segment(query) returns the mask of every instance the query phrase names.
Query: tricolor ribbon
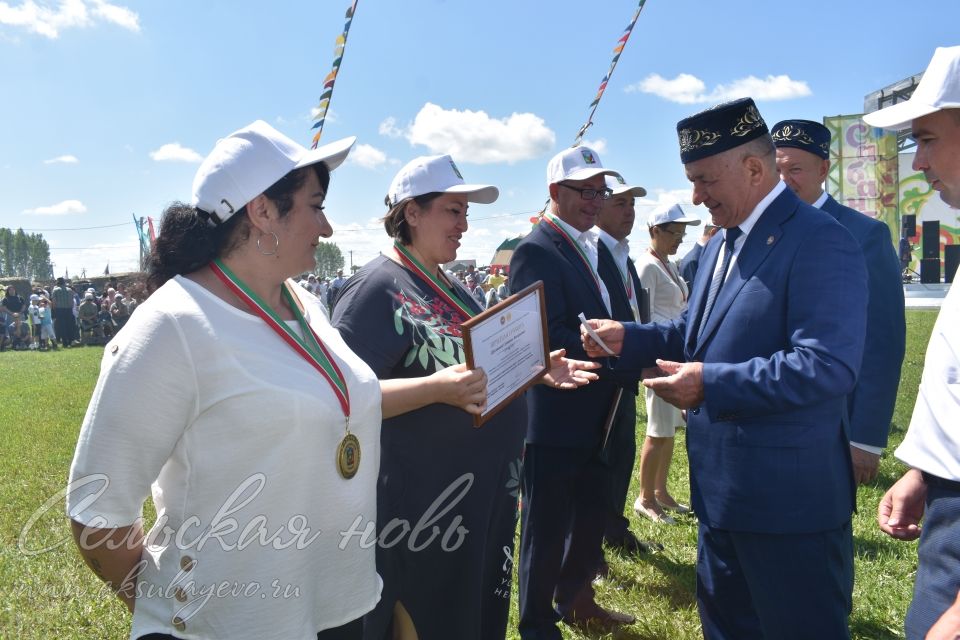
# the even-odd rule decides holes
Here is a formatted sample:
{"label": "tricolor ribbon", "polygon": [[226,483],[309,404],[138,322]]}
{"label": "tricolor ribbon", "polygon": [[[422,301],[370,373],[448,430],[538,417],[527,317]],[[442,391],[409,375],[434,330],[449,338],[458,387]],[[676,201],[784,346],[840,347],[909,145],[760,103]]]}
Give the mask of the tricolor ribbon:
{"label": "tricolor ribbon", "polygon": [[551,213],[546,213],[543,218],[543,221],[557,231],[577,253],[583,262],[584,266],[594,279],[598,292],[602,294],[602,288],[597,274],[581,245],[558,223],[556,217]]}
{"label": "tricolor ribbon", "polygon": [[455,288],[449,289],[443,285],[437,276],[429,272],[419,260],[405,247],[399,242],[395,242],[394,247],[402,263],[436,292],[439,296],[460,313],[464,321],[478,314],[466,305],[457,293]]}
{"label": "tricolor ribbon", "polygon": [[321,374],[328,383],[339,401],[344,415],[349,423],[350,411],[350,399],[345,377],[323,343],[307,322],[297,301],[289,289],[290,285],[285,282],[282,286],[282,293],[293,313],[301,329],[302,337],[292,330],[271,307],[267,304],[220,260],[217,259],[210,263],[211,270],[226,286],[287,343],[293,349]]}
{"label": "tricolor ribbon", "polygon": [[318,129],[312,140],[312,148],[317,148],[320,138],[332,95],[334,86],[343,58],[346,43],[358,0],[353,0],[346,13],[344,31],[335,39],[334,59],[331,71],[324,79],[323,84],[324,90],[320,97],[316,110],[315,123],[311,129]]}

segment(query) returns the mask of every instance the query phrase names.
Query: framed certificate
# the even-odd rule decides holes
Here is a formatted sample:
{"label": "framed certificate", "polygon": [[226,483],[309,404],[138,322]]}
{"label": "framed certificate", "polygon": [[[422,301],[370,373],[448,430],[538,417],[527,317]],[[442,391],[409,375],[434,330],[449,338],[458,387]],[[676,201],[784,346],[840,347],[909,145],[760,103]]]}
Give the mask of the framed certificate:
{"label": "framed certificate", "polygon": [[474,416],[474,425],[479,427],[510,402],[545,375],[549,367],[548,335],[543,285],[542,281],[538,281],[467,321],[461,325],[466,361],[469,368],[483,368],[488,380],[486,407],[482,414]]}

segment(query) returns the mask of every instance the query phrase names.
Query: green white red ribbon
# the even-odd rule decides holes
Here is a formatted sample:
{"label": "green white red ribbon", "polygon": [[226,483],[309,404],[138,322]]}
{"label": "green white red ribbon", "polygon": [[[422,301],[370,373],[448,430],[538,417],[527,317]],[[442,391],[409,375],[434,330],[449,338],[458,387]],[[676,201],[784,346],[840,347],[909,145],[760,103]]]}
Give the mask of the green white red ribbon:
{"label": "green white red ribbon", "polygon": [[395,241],[394,246],[402,263],[429,286],[450,305],[461,313],[465,321],[478,314],[464,304],[457,293],[455,288],[451,289],[445,286],[435,274],[430,273],[422,263],[405,247],[399,242]]}

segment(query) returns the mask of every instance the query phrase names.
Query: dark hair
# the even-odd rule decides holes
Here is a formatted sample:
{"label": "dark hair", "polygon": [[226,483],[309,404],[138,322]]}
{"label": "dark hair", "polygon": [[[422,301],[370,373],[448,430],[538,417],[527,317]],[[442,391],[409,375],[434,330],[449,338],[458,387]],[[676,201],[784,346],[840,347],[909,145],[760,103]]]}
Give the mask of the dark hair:
{"label": "dark hair", "polygon": [[[148,258],[148,290],[152,292],[174,276],[186,274],[201,268],[216,258],[228,255],[248,239],[250,227],[246,206],[242,207],[224,222],[215,226],[209,226],[206,216],[190,205],[182,202],[173,202],[163,212],[159,234]],[[303,186],[308,171],[314,171],[325,193],[329,186],[330,175],[325,163],[320,162],[293,170],[265,190],[263,194],[277,206],[280,217],[285,217],[292,209],[294,193]]]}
{"label": "dark hair", "polygon": [[[432,192],[407,198],[392,206],[382,220],[387,234],[392,238],[399,240],[402,245],[410,245],[412,241],[409,227],[406,223],[405,216],[405,209],[407,204],[412,201],[422,208],[427,208],[432,201],[441,196],[444,192]],[[388,195],[385,199],[385,204],[390,207],[390,199]]]}

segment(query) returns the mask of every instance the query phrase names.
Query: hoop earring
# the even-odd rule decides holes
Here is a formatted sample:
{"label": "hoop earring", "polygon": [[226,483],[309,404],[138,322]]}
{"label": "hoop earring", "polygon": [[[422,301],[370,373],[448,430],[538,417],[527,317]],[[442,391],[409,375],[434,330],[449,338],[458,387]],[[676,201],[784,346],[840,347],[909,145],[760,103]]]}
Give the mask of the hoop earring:
{"label": "hoop earring", "polygon": [[265,234],[261,233],[257,240],[257,247],[260,253],[265,256],[269,256],[276,255],[278,251],[279,245],[279,238],[275,233],[271,231],[268,235],[272,235],[275,242],[275,246],[272,250],[268,252],[263,250],[261,245],[261,241]]}

